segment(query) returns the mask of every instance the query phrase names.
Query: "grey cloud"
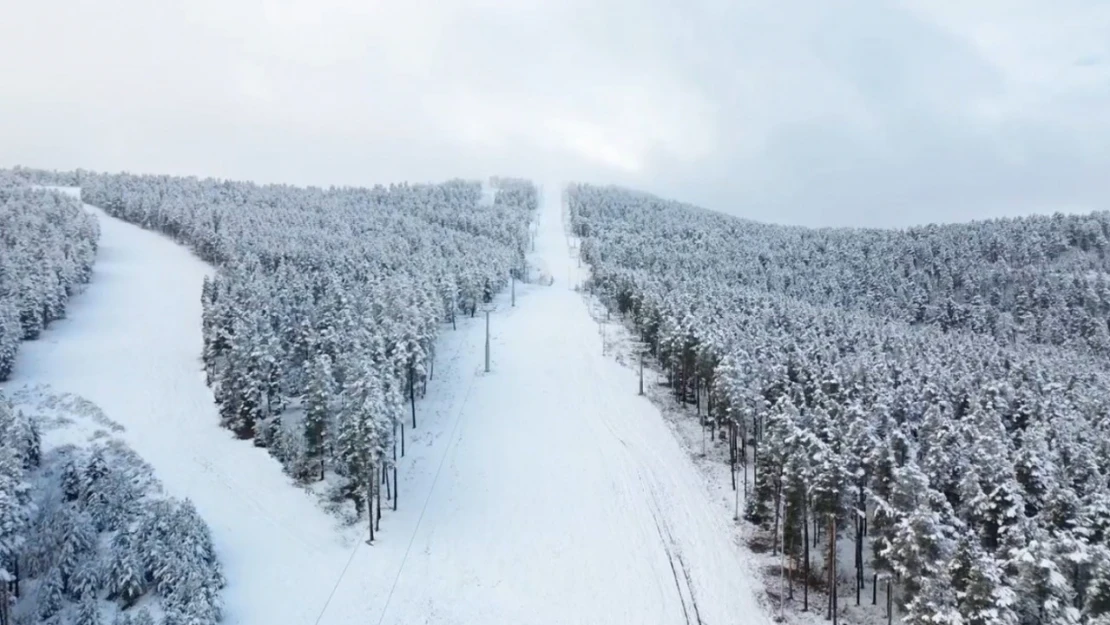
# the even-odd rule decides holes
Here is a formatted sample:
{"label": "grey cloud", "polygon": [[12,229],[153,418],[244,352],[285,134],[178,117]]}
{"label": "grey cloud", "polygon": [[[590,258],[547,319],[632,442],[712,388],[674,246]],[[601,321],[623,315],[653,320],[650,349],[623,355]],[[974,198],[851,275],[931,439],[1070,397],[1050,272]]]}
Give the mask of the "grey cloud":
{"label": "grey cloud", "polygon": [[816,225],[901,225],[1049,211],[1106,209],[1110,155],[1110,75],[1105,38],[1110,16],[1095,0],[1070,0],[1056,8],[1034,2],[889,2],[874,0],[754,2],[725,0],[573,1],[456,0],[367,3],[350,0],[209,0],[165,5],[126,0],[89,4],[47,0],[15,6],[0,35],[0,163],[207,175],[304,184],[354,184],[503,174],[624,184],[756,219]]}

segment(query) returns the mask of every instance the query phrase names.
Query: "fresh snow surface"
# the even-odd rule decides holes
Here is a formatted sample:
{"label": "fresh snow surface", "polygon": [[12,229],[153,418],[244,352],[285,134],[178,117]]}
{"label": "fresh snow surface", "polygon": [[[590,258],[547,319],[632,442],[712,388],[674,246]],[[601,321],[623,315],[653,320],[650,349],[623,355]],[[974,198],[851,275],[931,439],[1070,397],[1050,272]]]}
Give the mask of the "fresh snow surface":
{"label": "fresh snow surface", "polygon": [[210,268],[167,239],[99,213],[103,238],[91,285],[39,341],[22,345],[12,384],[41,383],[88,398],[128,429],[122,435],[155,469],[171,495],[191,498],[211,527],[230,584],[225,592],[227,623],[355,625],[432,623],[461,624],[768,624],[756,597],[756,584],[741,548],[733,542],[729,519],[708,493],[704,480],[652,402],[637,395],[637,373],[602,354],[602,337],[582,295],[573,289],[587,274],[573,258],[564,229],[559,185],[546,188],[533,263],[555,279],[552,285],[517,285],[515,308],[503,292],[491,317],[491,373],[483,372],[484,319],[461,319],[458,331],[444,325],[427,397],[417,403],[417,427],[400,462],[400,510],[386,512],[373,546],[365,545],[365,525],[339,530],[309,495],[293,486],[266,452],[223,431],[200,369],[200,283]]}

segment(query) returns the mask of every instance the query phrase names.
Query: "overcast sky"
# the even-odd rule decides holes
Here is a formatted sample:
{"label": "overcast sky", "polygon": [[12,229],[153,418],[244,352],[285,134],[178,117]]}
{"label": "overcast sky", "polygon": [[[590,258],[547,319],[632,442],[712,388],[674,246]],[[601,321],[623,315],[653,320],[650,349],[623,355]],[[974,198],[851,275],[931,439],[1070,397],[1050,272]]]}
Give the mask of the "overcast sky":
{"label": "overcast sky", "polygon": [[544,2],[537,0],[36,0],[6,3],[0,26],[0,164],[204,175],[301,184],[359,184],[500,174],[619,183],[758,220],[816,225],[901,225],[1060,210],[1081,211],[1110,208],[1110,3],[1103,0],[571,0]]}

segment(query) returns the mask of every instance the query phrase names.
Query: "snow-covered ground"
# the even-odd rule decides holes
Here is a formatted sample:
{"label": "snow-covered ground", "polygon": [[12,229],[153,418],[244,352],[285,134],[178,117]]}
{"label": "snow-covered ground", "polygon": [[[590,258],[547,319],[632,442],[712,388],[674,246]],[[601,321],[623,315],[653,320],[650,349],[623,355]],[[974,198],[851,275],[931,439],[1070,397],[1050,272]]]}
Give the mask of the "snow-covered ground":
{"label": "snow-covered ground", "polygon": [[93,277],[86,291],[72,298],[66,319],[55,321],[39,340],[22,344],[8,391],[27,385],[45,385],[59,393],[72,393],[96,404],[108,417],[126,429],[119,435],[152,466],[171,496],[190,498],[209,525],[229,583],[225,593],[226,623],[313,623],[332,586],[324,577],[341,567],[350,553],[334,529],[335,523],[308,494],[294,487],[266,451],[237,440],[219,427],[216,408],[201,371],[200,292],[202,280],[212,269],[171,240],[108,216],[91,206],[101,223],[101,240]]}
{"label": "snow-covered ground", "polygon": [[305,492],[294,487],[267,453],[222,431],[200,368],[200,283],[210,269],[171,241],[100,213],[102,241],[93,279],[86,293],[73,298],[67,319],[55,323],[41,340],[23,345],[11,386],[37,382],[89,399],[126,428],[122,436],[153,466],[171,495],[191,498],[212,528],[229,583],[226,593],[227,623],[353,625],[390,623],[573,624],[768,623],[756,597],[756,582],[703,478],[651,401],[638,395],[636,374],[602,353],[602,338],[583,297],[572,288],[586,275],[571,255],[563,225],[559,185],[546,188],[534,262],[555,279],[552,285],[518,286],[516,308],[503,293],[492,316],[492,372],[483,372],[484,320],[465,320],[456,332],[444,327],[428,397],[417,404],[419,425],[401,462],[400,511],[387,513],[373,547],[361,542],[361,528],[339,529]]}

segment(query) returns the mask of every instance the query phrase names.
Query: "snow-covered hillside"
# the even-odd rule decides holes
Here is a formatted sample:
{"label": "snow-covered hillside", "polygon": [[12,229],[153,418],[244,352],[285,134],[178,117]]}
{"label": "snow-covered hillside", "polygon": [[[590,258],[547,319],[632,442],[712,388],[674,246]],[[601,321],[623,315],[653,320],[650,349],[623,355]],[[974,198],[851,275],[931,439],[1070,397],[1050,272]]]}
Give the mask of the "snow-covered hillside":
{"label": "snow-covered hillside", "polygon": [[219,427],[215,405],[200,368],[200,283],[212,270],[169,239],[115,219],[89,206],[99,219],[102,239],[88,290],[72,299],[66,319],[55,322],[38,340],[23,344],[7,389],[45,383],[58,393],[72,393],[92,402],[126,429],[120,436],[150,464],[171,495],[191,499],[212,530],[214,541],[229,583],[225,593],[226,623],[312,623],[330,590],[327,573],[340,568],[350,552],[335,533],[334,522],[309,495],[295,488],[266,451],[233,439],[231,433]]}
{"label": "snow-covered hillside", "polygon": [[126,429],[120,435],[151,464],[170,495],[190,498],[210,526],[228,583],[225,593],[227,623],[349,625],[367,623],[765,623],[740,552],[694,466],[650,401],[637,395],[635,374],[602,354],[602,339],[575,284],[583,278],[567,246],[558,186],[548,187],[533,262],[554,284],[517,285],[515,308],[509,291],[499,295],[491,317],[491,372],[484,373],[484,319],[460,319],[458,330],[444,329],[438,342],[435,378],[417,407],[421,420],[400,463],[400,500],[371,547],[364,542],[364,525],[342,528],[307,492],[295,486],[269,454],[219,427],[217,410],[202,373],[199,293],[210,268],[172,241],[96,211],[102,227],[100,251],[89,289],[72,300],[69,317],[23,348],[10,387],[40,383],[90,400]]}

